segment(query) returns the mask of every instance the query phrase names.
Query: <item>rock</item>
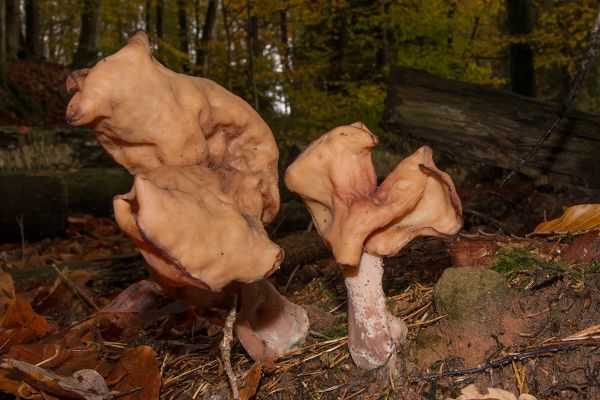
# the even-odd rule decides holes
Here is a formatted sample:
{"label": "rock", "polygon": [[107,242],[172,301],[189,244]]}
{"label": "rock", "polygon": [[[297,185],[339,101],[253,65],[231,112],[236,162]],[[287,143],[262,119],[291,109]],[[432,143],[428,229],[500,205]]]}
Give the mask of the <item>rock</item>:
{"label": "rock", "polygon": [[476,320],[485,323],[494,321],[501,310],[509,305],[510,292],[503,277],[498,273],[492,270],[472,267],[446,268],[435,287],[433,297],[437,311],[442,314],[446,314],[449,320],[460,321]]}

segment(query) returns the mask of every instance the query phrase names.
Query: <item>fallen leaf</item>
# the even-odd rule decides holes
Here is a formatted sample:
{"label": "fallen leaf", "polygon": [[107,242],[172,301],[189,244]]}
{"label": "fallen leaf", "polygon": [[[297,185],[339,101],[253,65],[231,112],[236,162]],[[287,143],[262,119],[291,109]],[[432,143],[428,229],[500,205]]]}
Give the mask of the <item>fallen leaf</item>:
{"label": "fallen leaf", "polygon": [[544,234],[558,233],[562,234],[567,233],[581,233],[593,229],[600,228],[600,204],[582,204],[567,208],[559,218],[539,224],[535,229],[533,233]]}
{"label": "fallen leaf", "polygon": [[[158,360],[156,352],[150,347],[146,346],[137,346],[139,347],[125,349],[117,365],[106,379],[113,389],[122,392],[127,392],[131,391],[137,387],[141,388],[128,396],[126,400],[141,400],[158,399],[161,385],[161,379]],[[116,382],[114,386],[111,383]]]}
{"label": "fallen leaf", "polygon": [[3,316],[12,298],[15,297],[15,290],[13,281],[12,277],[9,273],[5,271],[0,268],[0,319]]}
{"label": "fallen leaf", "polygon": [[123,330],[125,336],[142,328],[149,325],[166,316],[180,313],[188,309],[188,305],[180,301],[165,296],[155,283],[147,280],[143,280],[131,285],[117,296],[112,302],[98,312],[98,315],[106,317],[115,325]]}
{"label": "fallen leaf", "polygon": [[561,255],[561,260],[568,263],[587,264],[596,261],[600,261],[600,230],[595,230],[588,232],[575,240],[573,244]]}
{"label": "fallen leaf", "polygon": [[89,369],[85,369],[77,371],[70,377],[61,376],[29,363],[22,361],[13,359],[9,359],[4,363],[0,364],[0,368],[12,372],[20,377],[24,381],[38,390],[43,391],[62,398],[82,398],[86,400],[103,400],[115,397],[119,392],[109,390],[104,379],[98,372]]}
{"label": "fallen leaf", "polygon": [[254,364],[248,373],[243,386],[238,389],[240,400],[249,400],[255,397],[262,375],[262,363],[259,361],[254,363]]}
{"label": "fallen leaf", "polygon": [[1,354],[8,352],[11,346],[20,343],[27,343],[35,338],[45,336],[48,331],[48,324],[45,318],[36,314],[29,304],[15,296],[11,301],[0,323],[0,353]]}

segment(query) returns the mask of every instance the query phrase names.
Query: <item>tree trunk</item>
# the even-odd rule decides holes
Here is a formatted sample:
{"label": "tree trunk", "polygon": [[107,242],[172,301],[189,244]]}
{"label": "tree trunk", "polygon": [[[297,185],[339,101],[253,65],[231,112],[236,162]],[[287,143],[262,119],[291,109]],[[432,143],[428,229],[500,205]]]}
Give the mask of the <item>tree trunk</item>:
{"label": "tree trunk", "polygon": [[26,47],[25,55],[28,60],[39,61],[41,57],[41,48],[40,33],[38,0],[25,0],[26,24]]}
{"label": "tree trunk", "polygon": [[6,40],[7,54],[8,56],[17,57],[22,48],[21,23],[21,19],[19,6],[20,0],[5,0],[6,4],[6,12],[5,17],[6,27],[5,25],[6,33]]}
{"label": "tree trunk", "polygon": [[185,54],[185,59],[184,57],[182,68],[184,72],[189,72],[189,49],[188,28],[187,17],[186,4],[185,0],[177,0],[178,18],[178,30],[179,48],[182,53]]}
{"label": "tree trunk", "polygon": [[156,8],[156,32],[158,39],[164,39],[164,30],[165,26],[164,19],[164,0],[157,0],[155,10]]}
{"label": "tree trunk", "polygon": [[6,9],[5,4],[5,0],[0,0],[0,86],[5,86],[7,79],[6,53],[6,20],[5,16]]}
{"label": "tree trunk", "polygon": [[231,27],[229,21],[228,14],[228,10],[225,4],[224,0],[222,0],[222,4],[223,22],[225,30],[226,36],[226,43],[227,56],[226,69],[226,77],[227,89],[231,91],[232,89],[232,65],[231,67],[232,59],[232,42]]}
{"label": "tree trunk", "polygon": [[204,23],[202,29],[202,35],[196,50],[196,64],[202,67],[204,75],[206,73],[208,58],[208,53],[207,49],[208,45],[212,39],[215,23],[216,23],[218,6],[218,0],[209,0]]}
{"label": "tree trunk", "polygon": [[100,21],[102,4],[101,0],[84,0],[81,15],[81,27],[78,47],[73,59],[73,66],[79,68],[87,66],[96,61],[98,54],[98,45],[100,29]]}
{"label": "tree trunk", "polygon": [[[430,145],[437,156],[443,155],[453,163],[489,171],[493,166],[511,170],[526,152],[536,143],[539,137],[555,118],[558,105],[540,101],[478,85],[439,78],[421,71],[395,67],[390,73],[385,107],[384,124],[389,131],[412,140],[419,145]],[[523,174],[556,186],[571,185],[600,188],[600,175],[597,168],[600,163],[600,116],[571,111],[556,131],[522,170]]]}
{"label": "tree trunk", "polygon": [[[527,96],[535,96],[535,80],[534,75],[533,52],[529,43],[512,43],[509,48],[510,72],[511,90],[515,93],[521,94]],[[512,37],[522,39],[532,31],[532,9],[531,0],[507,0],[507,21],[509,33]]]}
{"label": "tree trunk", "polygon": [[151,13],[152,1],[150,0],[146,0],[145,13],[145,30],[148,35],[152,35],[151,17]]}
{"label": "tree trunk", "polygon": [[331,34],[333,35],[332,40],[332,48],[333,53],[330,59],[329,70],[329,80],[328,89],[333,92],[339,91],[339,81],[343,80],[344,75],[346,71],[345,62],[346,64],[346,53],[348,42],[348,14],[347,9],[348,5],[340,5],[338,8],[333,10],[333,28]]}
{"label": "tree trunk", "polygon": [[254,109],[259,113],[259,104],[254,64],[255,51],[254,49],[257,26],[255,18],[252,14],[252,7],[251,0],[246,0],[247,22],[247,48],[248,66],[247,70],[248,76],[248,82],[250,83]]}

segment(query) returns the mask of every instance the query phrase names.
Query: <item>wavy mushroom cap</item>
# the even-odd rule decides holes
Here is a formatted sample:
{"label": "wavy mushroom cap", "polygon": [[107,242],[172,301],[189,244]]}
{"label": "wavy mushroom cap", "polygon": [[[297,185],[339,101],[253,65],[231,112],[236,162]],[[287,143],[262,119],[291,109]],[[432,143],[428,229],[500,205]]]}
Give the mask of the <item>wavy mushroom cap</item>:
{"label": "wavy mushroom cap", "polygon": [[249,283],[264,278],[277,269],[283,258],[282,250],[270,241],[258,216],[243,213],[229,195],[222,190],[223,184],[211,170],[203,166],[163,167],[135,177],[134,186],[129,194],[114,197],[115,216],[120,227],[137,242],[154,275],[164,286],[183,286],[190,285],[217,291],[234,281]]}
{"label": "wavy mushroom cap", "polygon": [[288,167],[285,177],[286,186],[301,196],[307,205],[319,232],[331,249],[338,263],[357,266],[363,251],[379,256],[387,256],[395,254],[414,237],[422,235],[444,235],[456,233],[462,227],[462,215],[461,204],[452,181],[448,175],[437,169],[433,162],[431,149],[425,146],[419,149],[400,163],[378,188],[370,151],[378,143],[376,138],[361,122],[336,128],[314,142]]}
{"label": "wavy mushroom cap", "polygon": [[[263,199],[261,220],[265,223],[272,222],[279,208],[278,175],[277,165],[278,151],[271,130],[258,114],[246,102],[210,80],[176,73],[166,68],[153,58],[147,36],[142,32],[137,32],[122,49],[98,62],[93,68],[75,71],[67,79],[67,89],[73,96],[67,107],[66,119],[72,126],[87,125],[93,129],[99,141],[115,160],[136,175],[163,166],[205,165],[216,171],[221,170],[240,174],[238,182],[246,178],[259,181],[259,192]],[[239,188],[247,187],[247,183],[239,182]]]}

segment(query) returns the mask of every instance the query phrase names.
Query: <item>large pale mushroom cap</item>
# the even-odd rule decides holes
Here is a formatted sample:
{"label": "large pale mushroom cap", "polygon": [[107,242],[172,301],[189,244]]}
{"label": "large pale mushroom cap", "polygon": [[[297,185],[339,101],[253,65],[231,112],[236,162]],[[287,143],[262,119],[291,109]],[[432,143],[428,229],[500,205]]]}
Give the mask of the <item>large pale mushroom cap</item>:
{"label": "large pale mushroom cap", "polygon": [[[258,192],[262,198],[262,223],[271,223],[279,208],[279,193],[277,187],[277,167],[278,151],[272,134],[266,123],[246,102],[210,80],[176,73],[166,68],[153,58],[147,36],[139,31],[122,49],[98,62],[93,68],[73,72],[67,80],[67,89],[73,96],[67,107],[66,119],[72,126],[87,125],[93,129],[99,141],[115,160],[135,175],[163,166],[205,165],[216,171],[225,171],[230,175],[239,174],[236,185],[241,191],[258,181]],[[251,179],[251,183],[245,183],[243,179]]]}
{"label": "large pale mushroom cap", "polygon": [[371,159],[370,149],[377,144],[377,139],[361,122],[350,125],[335,128],[311,144],[286,171],[285,182],[289,189],[299,194],[306,203],[318,230],[340,264],[359,265],[362,250],[378,256],[387,256],[395,254],[414,237],[422,235],[446,235],[456,233],[462,226],[461,204],[452,181],[448,175],[437,169],[432,159],[432,150],[425,145],[401,162],[377,189],[376,176]]}
{"label": "large pale mushroom cap", "polygon": [[250,215],[241,210],[231,197],[222,190],[223,184],[211,170],[202,166],[184,167],[162,167],[144,174],[136,176],[131,193],[114,197],[115,215],[119,226],[137,242],[155,277],[164,286],[194,286],[217,291],[234,281],[250,283],[270,275],[279,265],[283,257],[283,251],[269,240],[258,215]]}

